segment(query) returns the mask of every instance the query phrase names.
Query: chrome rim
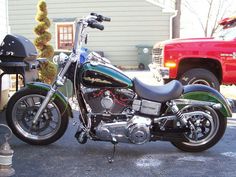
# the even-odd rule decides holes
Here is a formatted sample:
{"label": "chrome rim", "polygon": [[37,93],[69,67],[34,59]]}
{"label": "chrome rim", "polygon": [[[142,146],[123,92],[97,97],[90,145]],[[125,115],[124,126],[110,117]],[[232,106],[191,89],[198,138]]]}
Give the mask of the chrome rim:
{"label": "chrome rim", "polygon": [[183,108],[183,112],[199,111],[202,111],[206,113],[208,115],[206,116],[199,115],[191,116],[189,119],[194,126],[196,130],[196,132],[195,133],[191,132],[188,132],[183,135],[190,141],[188,142],[184,142],[184,144],[191,146],[197,146],[204,145],[211,141],[216,135],[219,129],[219,118],[216,112],[212,108],[208,107],[191,107],[189,108]]}
{"label": "chrome rim", "polygon": [[13,108],[12,115],[12,117],[13,123],[18,132],[25,137],[34,140],[44,140],[49,138],[55,135],[60,127],[61,125],[61,117],[59,109],[55,103],[54,102],[50,102],[45,109],[41,115],[36,125],[32,126],[32,123],[34,116],[45,98],[45,96],[36,94],[31,94],[33,95],[28,95],[21,98],[17,101]]}

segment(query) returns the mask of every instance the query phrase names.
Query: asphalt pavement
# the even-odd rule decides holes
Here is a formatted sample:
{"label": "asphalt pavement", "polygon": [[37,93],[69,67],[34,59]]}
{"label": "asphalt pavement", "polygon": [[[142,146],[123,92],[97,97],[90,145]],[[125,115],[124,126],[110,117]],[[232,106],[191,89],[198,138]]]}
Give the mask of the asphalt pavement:
{"label": "asphalt pavement", "polygon": [[[168,142],[153,142],[142,145],[118,144],[114,162],[112,164],[108,163],[108,158],[111,154],[112,150],[112,144],[107,142],[97,142],[89,141],[84,145],[78,144],[74,136],[76,130],[76,126],[72,126],[72,119],[64,136],[56,142],[47,146],[35,146],[29,145],[14,137],[10,141],[11,146],[14,151],[13,162],[13,167],[16,172],[15,177],[101,177],[157,177],[236,177],[236,118],[230,118],[228,121],[228,126],[225,134],[223,138],[217,145],[206,151],[199,153],[185,153],[177,149]],[[0,123],[5,123],[4,112],[0,114]]]}

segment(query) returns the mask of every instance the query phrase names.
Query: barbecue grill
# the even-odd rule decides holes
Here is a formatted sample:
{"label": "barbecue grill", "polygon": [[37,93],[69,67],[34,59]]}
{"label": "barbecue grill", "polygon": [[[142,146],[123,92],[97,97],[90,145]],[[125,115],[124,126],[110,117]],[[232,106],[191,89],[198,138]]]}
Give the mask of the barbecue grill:
{"label": "barbecue grill", "polygon": [[3,72],[0,76],[0,101],[1,99],[2,77],[6,74],[16,74],[16,90],[18,90],[18,75],[20,74],[23,78],[23,85],[24,83],[32,81],[32,77],[28,79],[25,75],[35,75],[35,71],[36,72],[39,65],[39,62],[36,60],[37,56],[37,52],[35,47],[32,42],[31,42],[26,38],[22,36],[18,35],[12,35],[8,34],[4,39],[0,46],[0,68]]}

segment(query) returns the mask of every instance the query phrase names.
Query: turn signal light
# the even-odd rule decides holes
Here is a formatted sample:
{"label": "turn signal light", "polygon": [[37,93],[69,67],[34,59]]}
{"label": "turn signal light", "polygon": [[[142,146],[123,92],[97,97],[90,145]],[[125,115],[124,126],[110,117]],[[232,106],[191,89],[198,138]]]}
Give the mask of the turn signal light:
{"label": "turn signal light", "polygon": [[176,63],[171,62],[167,62],[166,64],[165,62],[165,67],[171,68],[175,68],[176,67]]}

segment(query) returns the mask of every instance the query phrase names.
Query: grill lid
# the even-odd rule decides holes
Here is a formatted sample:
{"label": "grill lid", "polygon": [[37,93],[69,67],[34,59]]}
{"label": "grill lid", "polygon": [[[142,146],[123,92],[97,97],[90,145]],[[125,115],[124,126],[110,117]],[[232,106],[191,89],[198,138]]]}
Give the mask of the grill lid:
{"label": "grill lid", "polygon": [[19,35],[12,35],[8,34],[10,35],[6,35],[3,41],[0,46],[0,58],[2,62],[20,61],[27,60],[32,60],[36,59],[37,55],[37,52],[35,47],[31,41],[24,37]]}

